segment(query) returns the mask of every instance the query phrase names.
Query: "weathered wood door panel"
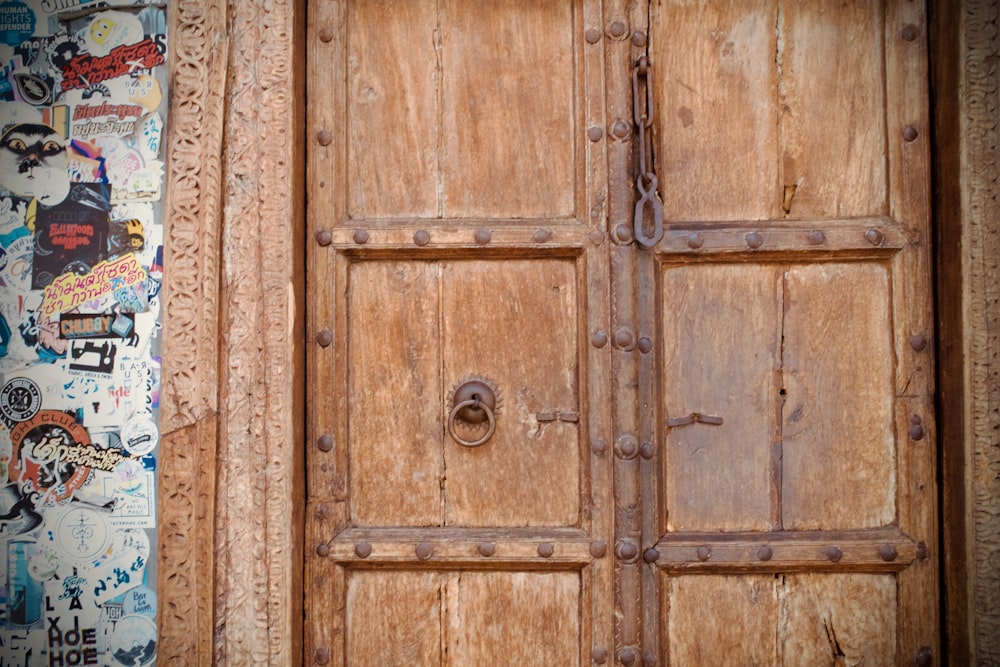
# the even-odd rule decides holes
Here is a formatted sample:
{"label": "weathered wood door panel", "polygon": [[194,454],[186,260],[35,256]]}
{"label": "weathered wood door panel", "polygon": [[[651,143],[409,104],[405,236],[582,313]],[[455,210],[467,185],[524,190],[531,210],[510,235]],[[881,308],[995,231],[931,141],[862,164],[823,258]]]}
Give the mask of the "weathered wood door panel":
{"label": "weathered wood door panel", "polygon": [[601,3],[588,0],[543,3],[347,0],[310,6],[309,159],[311,246],[309,251],[310,327],[315,344],[309,356],[308,465],[307,661],[334,665],[587,665],[595,646],[613,646],[611,457],[593,453],[591,433],[610,433],[609,348],[592,344],[593,332],[608,326],[610,268],[604,211],[608,198],[606,146],[586,133],[606,123],[604,46],[585,40],[583,26],[603,23]]}
{"label": "weathered wood door panel", "polygon": [[642,295],[641,312],[658,337],[648,377],[656,403],[642,436],[662,445],[648,473],[644,540],[659,575],[645,578],[644,599],[661,612],[645,621],[644,652],[666,664],[922,664],[937,652],[935,497],[929,256],[927,106],[923,9],[916,2],[774,2],[657,2],[651,15],[650,56],[655,69],[657,169],[668,219],[665,237],[642,267],[652,288]]}
{"label": "weathered wood door panel", "polygon": [[[517,2],[330,0],[309,6],[309,298],[306,661],[334,665],[577,665],[917,664],[938,653],[932,332],[929,267],[926,47],[923,8],[908,0],[790,2],[569,0]],[[651,61],[652,153],[665,213],[663,239],[647,250],[632,240],[639,137],[632,118],[633,66],[643,54]],[[484,384],[496,395],[486,411],[479,404]],[[480,383],[469,411],[464,382]]]}

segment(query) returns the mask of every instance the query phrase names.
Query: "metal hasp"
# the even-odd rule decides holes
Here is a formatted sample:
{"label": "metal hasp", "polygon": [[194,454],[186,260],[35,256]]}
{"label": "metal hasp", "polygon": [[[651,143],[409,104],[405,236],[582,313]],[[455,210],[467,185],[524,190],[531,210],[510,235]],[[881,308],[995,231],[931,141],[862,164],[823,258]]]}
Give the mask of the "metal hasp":
{"label": "metal hasp", "polygon": [[[489,383],[482,379],[471,379],[465,381],[456,387],[452,395],[451,404],[447,425],[449,435],[458,443],[467,447],[474,447],[482,445],[490,439],[495,431],[496,425],[497,393]],[[457,425],[459,421],[476,429],[486,423],[486,433],[475,440],[468,440],[459,435]]]}
{"label": "metal hasp", "polygon": [[[632,73],[633,103],[634,122],[638,129],[639,174],[636,179],[636,185],[640,196],[635,205],[634,220],[634,233],[636,241],[645,248],[650,248],[660,241],[663,235],[663,205],[657,193],[658,181],[653,164],[652,141],[652,128],[654,113],[654,103],[650,83],[650,65],[647,56],[641,56],[637,61]],[[652,231],[648,232],[647,217],[647,208],[650,209]]]}

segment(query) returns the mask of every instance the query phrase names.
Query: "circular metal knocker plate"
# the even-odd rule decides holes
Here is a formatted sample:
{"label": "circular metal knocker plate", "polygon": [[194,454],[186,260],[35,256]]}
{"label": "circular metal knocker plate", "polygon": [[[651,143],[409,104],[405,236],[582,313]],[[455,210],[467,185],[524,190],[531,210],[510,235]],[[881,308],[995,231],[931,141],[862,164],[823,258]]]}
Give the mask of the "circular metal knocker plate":
{"label": "circular metal knocker plate", "polygon": [[458,443],[467,447],[477,447],[488,441],[495,432],[497,415],[500,407],[499,392],[492,382],[480,376],[475,376],[465,380],[455,387],[449,396],[447,427],[449,435]]}

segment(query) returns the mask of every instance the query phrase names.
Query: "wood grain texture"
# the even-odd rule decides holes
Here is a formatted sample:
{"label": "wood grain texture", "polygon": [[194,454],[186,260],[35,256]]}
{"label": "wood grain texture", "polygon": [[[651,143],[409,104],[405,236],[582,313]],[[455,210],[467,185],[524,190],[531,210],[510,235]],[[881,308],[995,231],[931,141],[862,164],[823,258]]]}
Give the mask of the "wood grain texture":
{"label": "wood grain texture", "polygon": [[680,2],[671,4],[669,10],[655,13],[650,33],[656,107],[654,130],[657,138],[657,167],[666,213],[671,220],[742,220],[765,219],[778,215],[780,202],[778,147],[777,73],[775,68],[777,0],[760,3],[723,0],[708,2]]}

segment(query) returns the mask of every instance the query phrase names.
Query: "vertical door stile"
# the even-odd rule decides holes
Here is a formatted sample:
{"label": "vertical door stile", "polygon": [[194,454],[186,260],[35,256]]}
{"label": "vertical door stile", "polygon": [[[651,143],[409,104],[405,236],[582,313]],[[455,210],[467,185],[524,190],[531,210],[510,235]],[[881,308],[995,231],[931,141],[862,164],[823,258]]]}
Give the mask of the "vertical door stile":
{"label": "vertical door stile", "polygon": [[[658,519],[660,506],[657,469],[659,436],[657,425],[660,415],[656,397],[660,395],[658,376],[656,372],[659,350],[654,341],[660,340],[657,324],[662,316],[657,303],[657,268],[659,261],[653,248],[641,248],[637,242],[631,246],[636,254],[636,285],[638,300],[637,326],[638,350],[637,370],[638,380],[639,487],[642,511],[640,544],[642,575],[641,579],[642,649],[643,664],[657,664],[661,649],[660,616],[660,572],[656,565],[658,555],[655,546],[659,538]],[[637,10],[635,28],[642,36],[633,43],[632,68],[644,56],[652,73],[657,66],[650,36],[650,8],[645,5]],[[648,98],[637,100],[640,108],[650,109],[644,103],[655,105],[655,98],[649,88],[655,78],[647,72],[645,90],[632,92]],[[636,133],[633,155],[633,177],[645,177],[636,161],[635,152],[645,150],[638,142],[640,134]],[[666,184],[661,181],[651,194],[655,197],[661,197]],[[655,161],[647,169],[655,173]],[[649,142],[650,147],[656,145],[655,136]],[[645,160],[654,161],[654,151]],[[654,125],[644,131],[652,134]]]}
{"label": "vertical door stile", "polygon": [[622,141],[613,130],[619,122],[631,127],[632,103],[630,94],[619,94],[631,90],[631,73],[635,55],[632,36],[634,26],[644,24],[645,11],[642,2],[627,4],[619,0],[611,0],[605,4],[605,25],[608,38],[607,69],[608,104],[609,223],[611,279],[610,337],[612,351],[613,439],[615,521],[614,535],[616,628],[615,635],[615,659],[623,665],[638,665],[641,658],[641,625],[642,607],[641,576],[642,502],[639,479],[639,458],[636,349],[637,327],[636,252],[631,231],[631,218],[634,195],[632,160],[633,141]]}
{"label": "vertical door stile", "polygon": [[[608,380],[611,376],[611,356],[607,344],[599,345],[601,334],[606,338],[610,312],[611,277],[608,259],[608,142],[587,140],[587,180],[585,209],[589,226],[586,297],[588,318],[580,328],[580,348],[587,351],[586,396],[581,398],[589,407],[585,427],[583,448],[587,454],[589,478],[581,481],[587,490],[587,508],[582,518],[592,537],[590,575],[590,606],[592,622],[583,632],[581,664],[607,660],[614,646],[614,615],[606,612],[614,608],[614,586],[615,560],[608,543],[614,537],[613,455],[606,444],[612,431],[611,410],[612,390]],[[606,48],[602,2],[598,0],[586,0],[583,4],[582,26],[577,31],[583,40],[584,60],[585,128],[607,128]]]}
{"label": "vertical door stile", "polygon": [[900,597],[898,624],[898,648],[900,659],[915,659],[919,665],[929,656],[941,656],[940,643],[927,641],[927,637],[938,637],[939,609],[924,602],[936,599],[939,561],[935,554],[937,517],[935,433],[933,313],[931,274],[930,183],[930,126],[927,60],[928,38],[926,13],[922,4],[887,2],[885,26],[889,165],[889,215],[904,227],[911,241],[894,259],[893,273],[898,276],[893,295],[894,345],[897,357],[896,390],[897,397],[896,420],[899,496],[899,529],[917,543],[917,560],[898,574]]}

